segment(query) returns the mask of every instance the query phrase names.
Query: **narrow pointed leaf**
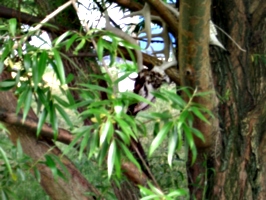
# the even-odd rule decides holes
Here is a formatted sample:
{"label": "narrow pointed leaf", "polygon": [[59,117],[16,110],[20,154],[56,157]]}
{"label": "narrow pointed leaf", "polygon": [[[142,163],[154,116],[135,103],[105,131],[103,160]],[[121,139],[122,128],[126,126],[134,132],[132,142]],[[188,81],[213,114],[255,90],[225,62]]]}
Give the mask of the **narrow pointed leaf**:
{"label": "narrow pointed leaf", "polygon": [[113,169],[115,164],[116,150],[116,143],[114,139],[111,143],[110,147],[109,148],[108,154],[107,165],[108,177],[110,180],[110,178],[112,174]]}
{"label": "narrow pointed leaf", "polygon": [[176,131],[172,130],[171,134],[170,132],[168,147],[168,163],[171,168],[172,165],[172,160],[176,147],[177,143],[178,135]]}
{"label": "narrow pointed leaf", "polygon": [[45,121],[47,117],[47,113],[48,114],[46,109],[44,109],[40,115],[37,128],[37,137],[39,137],[41,130]]}
{"label": "narrow pointed leaf", "polygon": [[173,122],[171,121],[164,124],[164,125],[155,138],[152,142],[149,150],[149,156],[153,155],[152,154],[158,147],[162,142],[168,133],[171,128],[172,128]]}
{"label": "narrow pointed leaf", "polygon": [[56,49],[53,49],[54,57],[56,64],[55,66],[56,68],[57,75],[61,83],[61,84],[65,84],[66,82],[65,77],[65,73],[63,63],[59,53]]}

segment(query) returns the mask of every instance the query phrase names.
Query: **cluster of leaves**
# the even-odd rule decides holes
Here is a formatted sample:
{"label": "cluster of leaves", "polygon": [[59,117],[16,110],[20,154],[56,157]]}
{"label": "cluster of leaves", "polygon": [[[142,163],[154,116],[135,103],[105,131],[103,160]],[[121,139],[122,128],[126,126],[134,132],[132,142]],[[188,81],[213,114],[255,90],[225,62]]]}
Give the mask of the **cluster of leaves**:
{"label": "cluster of leaves", "polygon": [[[130,161],[140,168],[139,164],[132,154],[128,147],[132,138],[137,140],[139,133],[146,134],[145,125],[130,116],[126,114],[127,107],[134,102],[145,102],[151,105],[153,104],[142,97],[130,92],[119,93],[112,88],[129,75],[127,73],[117,80],[113,80],[106,72],[103,76],[91,75],[89,80],[96,80],[95,85],[91,82],[79,84],[76,88],[69,88],[74,90],[78,90],[81,98],[79,102],[75,102],[71,93],[65,85],[74,78],[70,75],[66,78],[62,59],[63,57],[76,66],[67,56],[60,52],[63,48],[66,52],[76,44],[74,48],[74,53],[78,53],[78,51],[85,47],[86,42],[90,42],[99,36],[103,36],[104,33],[94,34],[95,29],[83,36],[79,33],[68,31],[53,41],[52,46],[48,49],[42,49],[29,44],[26,39],[35,33],[30,33],[20,36],[19,35],[16,19],[10,19],[8,23],[0,26],[0,30],[7,32],[2,38],[3,41],[2,54],[0,61],[0,73],[7,65],[12,71],[18,66],[14,64],[19,61],[20,65],[15,77],[0,83],[0,90],[4,91],[16,87],[16,93],[18,97],[17,114],[21,109],[23,112],[23,120],[25,120],[33,102],[33,96],[37,105],[37,112],[39,115],[39,119],[37,131],[37,137],[40,133],[42,127],[46,120],[50,122],[55,134],[54,137],[56,140],[58,132],[58,114],[62,117],[69,126],[73,128],[72,122],[65,111],[66,108],[75,109],[82,108],[83,112],[78,116],[83,119],[91,119],[92,125],[75,129],[73,132],[76,136],[72,143],[65,149],[64,153],[66,154],[71,151],[74,146],[79,148],[79,156],[80,160],[86,151],[88,159],[95,158],[100,165],[106,161],[108,178],[112,176],[114,170],[117,177],[121,177],[121,162],[126,159]],[[171,167],[173,158],[176,151],[180,151],[181,147],[185,146],[192,151],[192,162],[196,160],[197,153],[193,138],[195,136],[204,139],[201,133],[193,127],[194,116],[198,117],[207,123],[206,115],[210,115],[210,112],[197,104],[193,103],[193,97],[205,95],[196,91],[192,94],[188,88],[183,89],[189,99],[188,103],[174,92],[165,90],[158,92],[154,92],[154,96],[159,99],[163,100],[169,109],[162,112],[151,112],[143,115],[146,119],[155,121],[154,130],[154,138],[150,146],[148,155],[152,156],[155,151],[168,136],[168,163]],[[114,64],[118,49],[118,45],[124,46],[128,51],[134,61],[135,59],[132,52],[132,48],[138,48],[120,39],[111,33],[105,33],[112,42],[109,42],[102,37],[98,41],[96,46],[99,61],[102,61],[104,53],[108,51],[111,56],[110,66]],[[187,194],[184,190],[169,191],[167,196],[158,191],[151,185],[150,189],[140,188],[146,199],[163,198],[167,199]],[[60,87],[63,97],[53,93],[53,89],[46,85],[43,76],[47,68],[52,68],[60,82]],[[47,154],[45,164],[50,167],[55,177],[65,178],[63,174],[66,174],[57,169],[59,164],[63,170],[64,169],[59,160]],[[97,84],[100,79],[104,80],[108,84],[108,88],[102,87]],[[103,101],[100,97],[101,92],[106,93],[108,98]],[[11,167],[6,164],[10,174],[12,175]],[[172,110],[177,110],[178,114],[173,114]],[[85,74],[84,78],[88,78]]]}
{"label": "cluster of leaves", "polygon": [[[20,181],[25,181],[25,171],[29,170],[29,165],[28,165],[31,159],[23,153],[23,151],[19,142],[18,140],[17,145],[17,147],[14,146],[6,139],[4,134],[0,133],[0,180],[1,178],[0,187],[0,193],[1,199],[5,200],[8,199],[12,199],[16,196],[13,189],[14,185],[15,185]],[[0,130],[4,130],[3,127]]]}
{"label": "cluster of leaves", "polygon": [[[121,177],[121,171],[120,167],[123,156],[132,161],[135,165],[139,167],[138,163],[128,148],[131,138],[137,140],[137,133],[143,130],[143,126],[139,126],[132,117],[126,114],[127,107],[131,102],[142,101],[149,103],[146,99],[131,92],[116,93],[113,89],[116,84],[122,79],[126,77],[124,76],[114,81],[106,74],[103,76],[90,75],[96,78],[103,79],[107,82],[109,87],[105,88],[97,85],[89,84],[81,84],[80,92],[83,99],[75,105],[75,108],[82,107],[86,109],[79,115],[83,119],[91,119],[94,125],[88,126],[84,126],[75,130],[76,137],[66,150],[65,153],[69,152],[74,145],[79,141],[79,159],[83,156],[84,149],[88,152],[88,158],[96,156],[100,166],[107,156],[108,177],[111,177],[114,166],[115,167],[117,176]],[[108,97],[106,100],[101,100],[98,92],[105,92]]]}

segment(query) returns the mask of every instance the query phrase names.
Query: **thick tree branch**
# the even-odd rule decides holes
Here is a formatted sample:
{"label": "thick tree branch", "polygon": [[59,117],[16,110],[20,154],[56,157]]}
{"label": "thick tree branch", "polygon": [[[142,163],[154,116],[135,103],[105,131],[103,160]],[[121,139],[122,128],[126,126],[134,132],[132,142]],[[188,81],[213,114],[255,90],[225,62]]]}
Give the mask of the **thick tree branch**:
{"label": "thick tree branch", "polygon": [[[7,110],[0,109],[0,121],[4,122],[10,125],[20,126],[28,129],[32,131],[33,132],[37,133],[37,129],[38,123],[35,119],[28,117],[26,118],[24,122],[21,114],[12,113],[5,111]],[[60,128],[58,132],[57,140],[65,144],[70,144],[73,139],[74,139],[73,135],[68,131],[64,129]],[[54,139],[54,132],[52,128],[46,124],[42,127],[41,133],[40,131],[40,136],[49,139]]]}
{"label": "thick tree branch", "polygon": [[[40,22],[43,19],[35,17],[31,15],[8,8],[1,6],[0,7],[0,17],[7,18],[7,19],[11,18],[15,18],[22,23],[29,24],[27,25],[32,25]],[[147,66],[160,66],[162,63],[162,61],[153,56],[147,55],[149,54],[142,53],[143,55],[143,64]],[[170,79],[178,85],[180,85],[180,77],[177,68],[173,67],[166,70],[166,74],[170,77]],[[52,26],[43,26],[42,29],[47,31],[56,33],[60,35],[60,34],[64,33],[65,28],[59,26],[55,24],[52,24],[56,27],[58,27],[58,29],[56,29]],[[125,58],[130,60],[131,58],[126,48],[122,47],[119,47],[119,49]],[[79,53],[83,58],[86,54]],[[92,55],[90,54],[89,53],[88,57]],[[165,9],[168,11],[166,7]]]}
{"label": "thick tree branch", "polygon": [[[9,126],[14,126],[29,130],[30,133],[36,133],[32,135],[32,136],[36,137],[38,122],[34,119],[30,117],[27,117],[23,123],[22,116],[22,114],[19,114],[8,112],[4,109],[0,109],[0,121],[4,122],[5,123]],[[146,175],[144,173],[139,171],[136,166],[129,162],[123,162],[122,165],[122,169],[126,177],[128,177],[133,183],[138,184],[145,186],[146,186],[148,179]],[[58,131],[57,141],[61,142],[68,145],[72,142],[74,138],[73,134],[70,132],[64,129],[60,128]],[[54,139],[54,132],[52,128],[46,124],[45,124],[40,132],[40,137],[52,140]],[[77,146],[79,146],[78,144],[77,142]]]}

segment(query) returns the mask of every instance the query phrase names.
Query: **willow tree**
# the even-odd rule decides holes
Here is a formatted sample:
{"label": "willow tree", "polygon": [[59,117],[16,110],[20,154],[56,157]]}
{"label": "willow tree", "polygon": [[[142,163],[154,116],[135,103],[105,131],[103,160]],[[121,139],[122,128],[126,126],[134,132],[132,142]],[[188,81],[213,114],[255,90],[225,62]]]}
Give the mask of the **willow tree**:
{"label": "willow tree", "polygon": [[[42,186],[52,199],[94,199],[102,196],[101,192],[85,178],[55,144],[54,140],[73,146],[73,140],[77,143],[75,148],[91,157],[97,149],[98,160],[103,164],[107,163],[109,177],[114,170],[119,177],[120,169],[130,182],[121,182],[120,188],[112,181],[115,196],[119,199],[138,199],[139,195],[135,185],[141,185],[143,194],[167,198],[185,194],[184,190],[168,191],[161,187],[155,173],[150,168],[144,151],[135,133],[140,131],[133,119],[137,113],[148,106],[150,100],[156,97],[166,101],[168,106],[174,109],[178,108],[181,114],[175,118],[167,113],[146,116],[159,123],[155,123],[157,134],[148,150],[150,156],[167,135],[170,139],[169,143],[168,162],[171,164],[173,154],[182,142],[181,136],[185,138],[185,143],[190,149],[187,161],[187,173],[190,198],[205,199],[261,199],[266,196],[264,150],[264,122],[265,50],[265,26],[266,4],[259,0],[249,1],[213,1],[185,0],[170,6],[160,0],[134,1],[117,0],[105,2],[94,2],[95,7],[106,17],[105,31],[95,31],[86,26],[81,28],[77,15],[78,4],[73,1],[44,1],[38,0],[31,4],[18,1],[1,3],[0,17],[10,21],[3,21],[2,30],[4,34],[1,57],[1,73],[0,118],[10,133],[9,137],[16,145],[18,137],[24,152],[32,158],[38,169]],[[106,6],[116,2],[120,9],[144,16],[144,24],[136,25],[145,31],[147,44],[154,42],[154,38],[150,30],[151,21],[162,27],[164,47],[163,51],[165,63],[153,55],[145,54],[138,49],[136,40],[120,29],[120,24],[113,21],[106,11]],[[130,93],[115,95],[111,87],[114,83],[108,75],[108,68],[102,71],[101,61],[104,54],[111,54],[111,60],[118,56],[133,61],[141,72],[136,80],[134,92],[140,94],[146,93],[143,98]],[[77,109],[81,114],[84,124],[78,138],[58,126],[56,122],[56,113],[61,114],[66,121],[71,124],[64,111],[65,107]],[[69,89],[61,88],[66,97],[67,101],[52,94],[42,81],[42,74],[48,64],[52,66],[62,85],[67,84]],[[22,47],[33,34],[37,34],[40,29],[48,31],[54,43],[50,51],[26,46],[26,53],[22,51]],[[177,86],[178,95],[166,91],[156,92],[165,79],[164,71]],[[53,157],[60,157],[59,169],[66,169],[65,174],[66,178],[54,181]],[[10,76],[10,66],[18,60],[23,64],[15,79]],[[35,27],[24,34],[19,30],[21,26],[16,26],[16,21]],[[32,94],[35,98],[39,107],[36,114],[31,110]],[[218,32],[218,44],[213,42],[213,28]],[[155,79],[147,79],[156,72],[161,72]],[[51,127],[44,123],[48,115]],[[26,76],[26,81],[19,80],[20,76]],[[21,12],[25,8],[32,15]],[[111,37],[112,43],[107,40],[103,36]],[[167,60],[171,52],[173,61]],[[51,24],[33,25],[47,22]],[[155,81],[156,85],[148,81]],[[143,69],[144,64],[148,69]]]}

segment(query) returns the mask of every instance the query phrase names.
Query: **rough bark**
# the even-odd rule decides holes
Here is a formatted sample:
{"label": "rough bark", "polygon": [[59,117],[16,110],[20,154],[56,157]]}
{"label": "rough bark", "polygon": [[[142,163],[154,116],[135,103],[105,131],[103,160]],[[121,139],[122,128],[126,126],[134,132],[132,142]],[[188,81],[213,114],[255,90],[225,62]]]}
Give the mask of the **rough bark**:
{"label": "rough bark", "polygon": [[259,1],[213,1],[212,11],[214,23],[215,23],[229,34],[240,46],[246,49],[246,52],[240,51],[227,37],[220,33],[223,42],[230,53],[230,55],[225,54],[216,48],[211,50],[212,58],[212,69],[215,80],[216,90],[220,97],[219,113],[222,142],[222,147],[220,156],[210,158],[208,168],[215,169],[215,174],[209,174],[208,195],[208,199],[264,199],[266,194],[265,170],[266,166],[265,161],[265,130],[264,126],[265,120],[265,74],[265,61],[259,60],[257,64],[251,59],[256,53],[265,56],[266,37],[264,33],[266,29],[265,18],[266,13],[265,6],[265,2]]}

